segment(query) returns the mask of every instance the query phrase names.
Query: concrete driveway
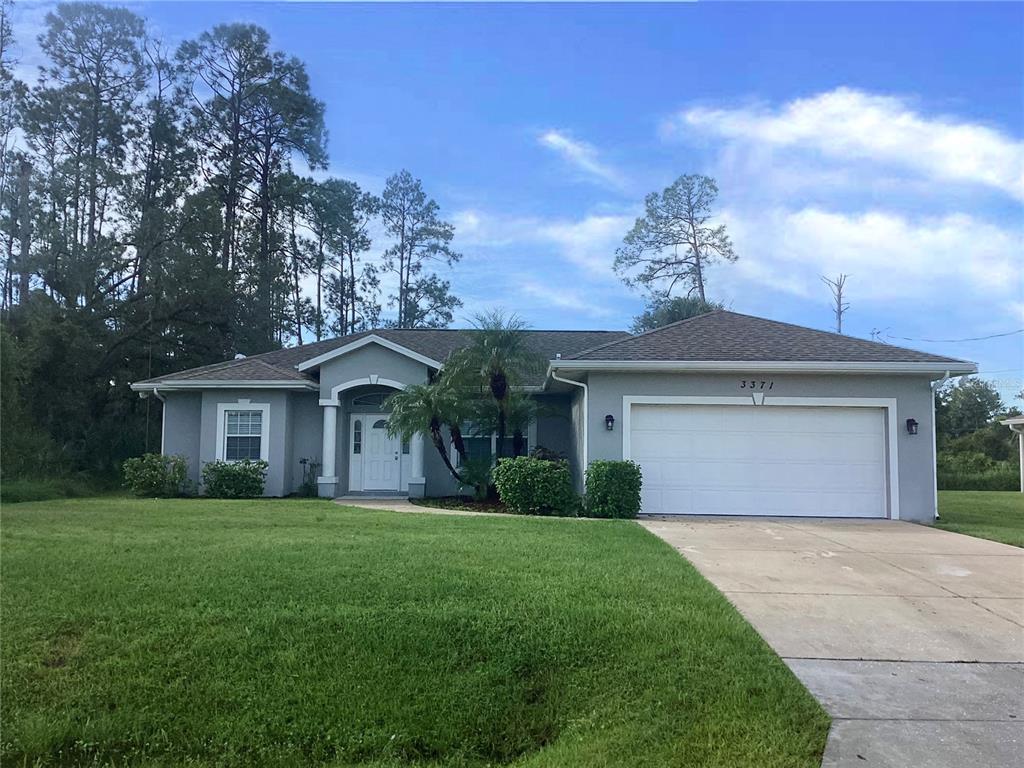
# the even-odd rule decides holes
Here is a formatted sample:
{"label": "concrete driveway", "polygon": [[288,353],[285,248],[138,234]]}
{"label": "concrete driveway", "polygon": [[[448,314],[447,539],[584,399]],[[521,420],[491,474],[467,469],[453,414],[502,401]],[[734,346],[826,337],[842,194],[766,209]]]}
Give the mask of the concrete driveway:
{"label": "concrete driveway", "polygon": [[681,552],[737,606],[834,718],[823,766],[871,768],[941,768],[1024,766],[1024,549],[907,523],[884,521],[650,518],[640,523]]}

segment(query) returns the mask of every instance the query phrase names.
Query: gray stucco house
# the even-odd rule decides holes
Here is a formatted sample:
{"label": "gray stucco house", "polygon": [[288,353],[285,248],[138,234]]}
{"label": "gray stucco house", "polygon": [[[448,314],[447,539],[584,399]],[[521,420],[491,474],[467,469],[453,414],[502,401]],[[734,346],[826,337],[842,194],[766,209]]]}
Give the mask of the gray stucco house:
{"label": "gray stucco house", "polygon": [[[546,407],[529,429],[528,443],[566,455],[581,489],[584,468],[595,459],[633,459],[644,469],[643,512],[655,514],[766,515],[869,517],[931,521],[936,511],[933,386],[947,377],[977,372],[972,363],[726,311],[717,311],[638,335],[612,331],[528,331],[531,345],[550,361],[547,371],[526,387]],[[300,458],[316,459],[322,467],[318,482],[320,495],[376,494],[447,495],[458,491],[433,447],[418,435],[406,445],[386,434],[387,396],[411,384],[424,382],[473,331],[386,328],[189,370],[132,384],[134,390],[163,402],[162,453],[187,456],[192,480],[198,483],[201,464],[217,459],[262,458],[269,462],[266,495],[283,496],[297,489],[302,480]],[[476,437],[475,451],[494,454],[496,438]]]}

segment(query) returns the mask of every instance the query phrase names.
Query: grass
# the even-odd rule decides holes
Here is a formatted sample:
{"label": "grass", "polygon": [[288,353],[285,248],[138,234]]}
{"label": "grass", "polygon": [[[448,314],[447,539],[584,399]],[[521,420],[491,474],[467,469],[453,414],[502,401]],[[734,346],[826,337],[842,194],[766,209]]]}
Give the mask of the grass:
{"label": "grass", "polygon": [[328,765],[400,766],[720,766],[724,768],[819,765],[828,718],[786,667],[722,596],[673,550],[631,522],[419,515],[348,509],[327,502],[92,499],[21,504],[3,509],[0,673],[3,764],[250,766]]}
{"label": "grass", "polygon": [[1024,493],[1009,491],[939,491],[939,507],[940,519],[936,521],[936,527],[955,532],[993,540],[1024,548]]}

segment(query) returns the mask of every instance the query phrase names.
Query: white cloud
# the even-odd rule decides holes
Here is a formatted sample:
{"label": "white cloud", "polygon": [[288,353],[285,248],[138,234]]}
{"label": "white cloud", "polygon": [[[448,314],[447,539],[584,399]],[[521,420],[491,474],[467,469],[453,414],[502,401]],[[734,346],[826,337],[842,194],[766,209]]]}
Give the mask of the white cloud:
{"label": "white cloud", "polygon": [[598,214],[585,216],[581,219],[554,221],[543,224],[538,231],[539,236],[559,246],[566,258],[585,269],[593,276],[610,276],[616,249],[634,221],[634,216]]}
{"label": "white cloud", "polygon": [[539,134],[538,141],[542,146],[558,154],[567,162],[593,179],[617,187],[624,187],[624,180],[620,172],[600,160],[596,148],[585,142],[572,138],[567,134],[557,130],[549,130]]}
{"label": "white cloud", "polygon": [[851,301],[880,304],[912,301],[923,304],[974,304],[1011,318],[1021,300],[1021,255],[1024,251],[1024,231],[1008,229],[966,213],[913,217],[882,211],[847,213],[808,207],[794,210],[779,208],[760,212],[726,211],[724,216],[741,257],[735,264],[713,270],[711,280],[731,292],[745,294],[766,286],[785,294],[827,303],[829,294],[822,287],[818,276],[849,273]]}
{"label": "white cloud", "polygon": [[667,121],[662,130],[666,137],[680,137],[696,133],[720,137],[741,145],[773,149],[805,151],[848,165],[861,161],[900,169],[930,180],[974,184],[999,190],[1024,201],[1024,143],[994,128],[960,119],[924,116],[901,98],[842,87],[807,98],[793,100],[776,109],[760,107],[723,108],[695,107],[685,109]]}
{"label": "white cloud", "polygon": [[468,209],[455,212],[451,219],[456,227],[456,243],[459,248],[477,249],[519,247],[531,258],[539,251],[553,247],[560,258],[582,269],[585,277],[603,280],[613,277],[612,266],[616,249],[634,221],[634,214],[616,213],[594,213],[578,218],[507,217],[474,209]]}
{"label": "white cloud", "polygon": [[592,291],[582,291],[572,286],[547,284],[526,276],[521,276],[516,285],[516,289],[527,296],[539,300],[544,306],[551,306],[583,314],[589,317],[598,318],[605,318],[613,316],[617,313],[600,301],[596,301]]}

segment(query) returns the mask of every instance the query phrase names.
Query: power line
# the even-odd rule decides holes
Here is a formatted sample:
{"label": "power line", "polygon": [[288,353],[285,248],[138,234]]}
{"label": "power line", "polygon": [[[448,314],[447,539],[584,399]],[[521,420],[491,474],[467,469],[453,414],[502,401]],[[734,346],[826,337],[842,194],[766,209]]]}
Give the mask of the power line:
{"label": "power line", "polygon": [[888,333],[885,335],[889,338],[908,341],[915,341],[933,343],[953,343],[978,341],[1011,336],[1024,333],[1024,328],[1013,331],[985,336],[957,339],[941,339],[919,338],[896,336]]}

